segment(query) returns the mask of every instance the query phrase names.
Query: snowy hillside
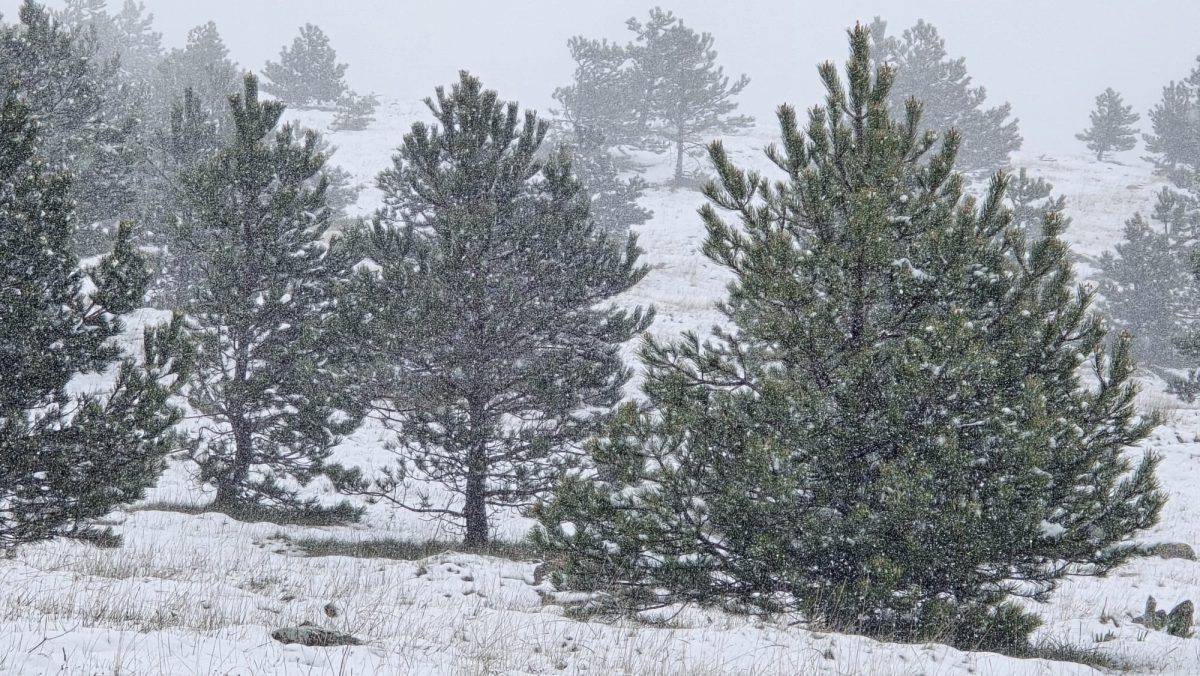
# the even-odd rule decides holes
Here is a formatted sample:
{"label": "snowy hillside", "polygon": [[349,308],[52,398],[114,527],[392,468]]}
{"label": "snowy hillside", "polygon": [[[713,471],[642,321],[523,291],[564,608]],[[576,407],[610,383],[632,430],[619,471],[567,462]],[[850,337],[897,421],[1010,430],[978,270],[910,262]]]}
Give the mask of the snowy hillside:
{"label": "snowy hillside", "polygon": [[[343,555],[374,551],[355,544],[376,540],[375,553],[404,554],[398,541],[453,540],[437,523],[380,505],[371,506],[361,524],[347,527],[309,527],[239,522],[219,513],[187,513],[210,499],[193,483],[191,466],[176,462],[143,504],[108,517],[125,542],[115,550],[59,540],[25,547],[0,564],[0,672],[15,674],[306,674],[496,674],[1085,674],[1094,670],[1081,664],[963,652],[940,645],[903,645],[690,609],[636,623],[580,622],[566,617],[547,583],[534,580],[536,561],[418,550],[411,559]],[[1131,622],[1151,595],[1167,609],[1183,600],[1200,601],[1200,561],[1150,558],[1133,562],[1106,579],[1069,581],[1040,612],[1046,623],[1037,636],[1104,654],[1138,672],[1182,674],[1200,673],[1200,639],[1176,638]],[[688,329],[703,333],[720,318],[713,306],[724,294],[725,278],[698,250],[704,234],[696,210],[703,201],[699,193],[655,188],[643,202],[655,215],[638,233],[652,273],[621,302],[656,306],[655,336],[670,337]],[[1069,238],[1086,263],[1119,240],[1123,222],[1136,210],[1147,210],[1160,183],[1133,153],[1101,166],[1083,157],[1018,157],[1018,163],[1053,183],[1069,202]],[[1164,457],[1159,474],[1170,499],[1148,542],[1200,544],[1200,409],[1180,405],[1148,382],[1144,405],[1168,408],[1168,421],[1146,445]],[[379,205],[372,183],[412,120],[429,117],[419,104],[387,101],[370,130],[328,134],[338,150],[333,160],[366,187],[357,205],[364,214]],[[370,421],[338,449],[336,459],[368,469],[389,459],[386,430]],[[355,647],[305,647],[272,641],[271,631],[306,622],[350,634],[364,641]],[[766,167],[758,149],[775,135],[767,120],[754,133],[726,141],[738,161]],[[514,543],[526,533],[530,522],[511,514],[499,522],[498,538]],[[292,118],[324,131],[330,117],[321,113],[300,113]],[[646,179],[661,182],[671,171],[665,164],[649,169]],[[162,316],[145,310],[134,319],[150,321]],[[334,500],[326,483],[311,489]]]}

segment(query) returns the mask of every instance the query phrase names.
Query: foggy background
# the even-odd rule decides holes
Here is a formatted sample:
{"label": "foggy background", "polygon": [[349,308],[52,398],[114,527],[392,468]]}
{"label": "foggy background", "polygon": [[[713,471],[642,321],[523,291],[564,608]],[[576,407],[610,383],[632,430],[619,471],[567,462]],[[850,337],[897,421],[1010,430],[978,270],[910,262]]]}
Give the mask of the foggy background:
{"label": "foggy background", "polygon": [[[727,75],[748,74],[753,82],[740,97],[741,111],[770,122],[774,107],[785,101],[806,109],[823,97],[814,67],[825,59],[845,60],[845,28],[880,14],[889,24],[889,33],[898,35],[920,17],[933,22],[945,39],[950,57],[964,56],[974,84],[987,87],[989,106],[1010,100],[1025,140],[1023,154],[1084,152],[1074,135],[1086,126],[1095,95],[1109,85],[1119,90],[1143,119],[1167,81],[1185,77],[1199,51],[1200,2],[1193,0],[1079,0],[986,2],[943,0],[906,0],[902,2],[816,2],[809,0],[678,0],[660,3],[696,30],[712,32]],[[431,94],[434,86],[453,82],[459,69],[467,68],[504,97],[547,112],[553,87],[568,84],[574,66],[565,43],[575,34],[629,41],[625,19],[644,16],[656,0],[456,0],[143,0],[167,49],[183,45],[189,28],[213,19],[239,65],[257,71],[295,37],[299,25],[317,23],[329,36],[340,60],[349,63],[348,85],[359,92],[375,91],[385,98],[418,100]],[[0,0],[0,13],[12,17],[21,0]],[[122,0],[109,0],[110,9],[118,10]]]}

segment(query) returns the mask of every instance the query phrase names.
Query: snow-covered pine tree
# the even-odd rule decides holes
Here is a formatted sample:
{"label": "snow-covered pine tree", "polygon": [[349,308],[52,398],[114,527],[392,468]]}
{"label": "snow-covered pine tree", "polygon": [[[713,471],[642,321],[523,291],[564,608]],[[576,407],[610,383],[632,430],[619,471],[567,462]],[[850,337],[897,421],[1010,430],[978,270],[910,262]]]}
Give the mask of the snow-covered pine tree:
{"label": "snow-covered pine tree", "polygon": [[1168,83],[1163,89],[1162,99],[1149,113],[1152,133],[1144,135],[1145,147],[1151,158],[1160,169],[1170,172],[1180,168],[1195,170],[1200,169],[1200,57],[1197,57],[1197,64],[1185,79]]}
{"label": "snow-covered pine tree", "polygon": [[185,308],[198,348],[196,376],[186,390],[193,407],[213,419],[197,452],[202,479],[216,487],[215,505],[236,512],[266,508],[311,513],[319,511],[315,499],[302,500],[295,489],[321,474],[339,435],[353,430],[361,416],[357,381],[345,358],[353,347],[340,339],[336,329],[336,274],[325,243],[330,214],[326,202],[326,183],[318,177],[325,163],[315,132],[298,133],[291,125],[278,126],[283,104],[259,101],[257,78],[246,75],[243,93],[230,98],[234,132],[215,158],[184,179],[193,200],[184,230],[198,232],[204,247],[186,252],[199,258],[203,276]]}
{"label": "snow-covered pine tree", "polygon": [[1183,194],[1164,187],[1159,193],[1149,221],[1138,213],[1126,221],[1123,240],[1099,259],[1100,277],[1099,290],[1108,319],[1114,328],[1131,334],[1133,341],[1133,355],[1139,363],[1154,370],[1180,368],[1186,363],[1176,348],[1175,340],[1196,325],[1194,319],[1188,319],[1200,296],[1189,273],[1188,255],[1195,240],[1197,217],[1195,208]]}
{"label": "snow-covered pine tree", "polygon": [[593,143],[599,142],[608,147],[642,147],[648,143],[649,108],[644,84],[645,78],[633,65],[631,48],[607,41],[576,36],[568,40],[568,48],[575,65],[572,84],[554,89],[553,98],[558,104],[556,124],[567,137],[585,137]]}
{"label": "snow-covered pine tree", "polygon": [[119,218],[127,217],[136,197],[137,146],[131,142],[136,121],[119,105],[109,105],[105,99],[117,99],[121,93],[116,79],[116,62],[101,63],[94,58],[97,48],[95,35],[84,26],[68,28],[40,4],[27,0],[19,8],[17,24],[0,24],[0,82],[16,84],[40,129],[40,151],[49,163],[70,166],[75,179],[71,184],[78,205],[76,216],[81,225],[75,231],[77,253],[92,255],[109,248]]}
{"label": "snow-covered pine tree", "polygon": [[[344,491],[392,501],[407,508],[452,519],[464,532],[468,546],[486,545],[491,533],[489,512],[498,508],[526,506],[551,487],[574,444],[594,429],[606,411],[616,403],[630,374],[621,360],[620,345],[649,326],[651,312],[618,310],[607,303],[647,274],[633,235],[619,240],[602,232],[588,216],[588,200],[563,153],[542,162],[537,159],[548,125],[531,112],[521,114],[516,103],[505,103],[466,72],[448,93],[441,87],[428,103],[437,124],[415,123],[379,183],[388,207],[359,238],[367,240],[364,251],[378,270],[359,273],[365,291],[349,295],[360,302],[363,321],[347,322],[362,328],[381,361],[379,393],[395,405],[388,418],[397,424],[399,464],[380,477],[345,476]],[[440,483],[458,500],[448,505],[397,492],[412,470],[418,477]]]}
{"label": "snow-covered pine tree", "polygon": [[221,129],[221,121],[206,110],[192,90],[188,88],[173,109],[169,129],[155,134],[148,148],[148,163],[152,166],[145,188],[141,218],[143,226],[139,242],[151,253],[150,260],[155,272],[148,293],[148,304],[161,308],[181,308],[187,305],[203,276],[202,264],[207,246],[205,229],[189,227],[196,219],[196,196],[190,193],[186,177],[200,171],[214,159],[229,135],[229,131]]}
{"label": "snow-covered pine tree", "polygon": [[572,85],[555,89],[553,96],[558,103],[555,140],[570,149],[573,171],[591,197],[590,213],[602,230],[624,238],[632,227],[646,222],[653,214],[637,204],[648,184],[638,176],[623,176],[631,167],[614,153],[619,146],[642,146],[646,136],[646,126],[638,113],[642,94],[634,83],[628,52],[621,46],[602,40],[592,40],[577,36],[567,43],[576,65]]}
{"label": "snow-covered pine tree", "polygon": [[[964,196],[964,179],[952,169],[961,136],[948,131],[937,149],[915,101],[895,120],[886,106],[894,71],[872,66],[869,31],[855,27],[845,86],[832,62],[820,68],[829,97],[802,129],[791,106],[780,107],[781,144],[766,153],[784,175],[782,182],[735,167],[718,141],[709,148],[718,181],[707,187],[705,254],[733,274],[724,309],[732,325],[704,342],[692,334],[667,345],[652,340],[644,346],[646,410],[629,403],[590,449],[599,469],[568,482],[539,511],[535,541],[563,564],[556,578],[565,587],[598,591],[635,609],[679,602],[717,603],[746,610],[798,609],[812,621],[891,637],[942,638],[959,645],[987,649],[1021,646],[1038,620],[1004,599],[1010,595],[1046,599],[1065,575],[1103,574],[1139,551],[1128,538],[1155,522],[1164,498],[1155,483],[1156,458],[1148,455],[1132,468],[1126,451],[1147,436],[1158,420],[1136,414],[1128,342],[1121,338],[1106,356],[1102,324],[1089,311],[1091,292],[1076,288],[1057,215],[1047,217],[1044,237],[1028,243],[1003,204],[1008,177],[998,174],[982,199]],[[1086,389],[1078,371],[1089,360],[1099,384]]]}
{"label": "snow-covered pine tree", "polygon": [[642,225],[653,216],[653,212],[640,206],[639,201],[648,186],[645,180],[637,176],[622,175],[620,162],[613,155],[609,145],[601,139],[580,130],[569,136],[564,136],[562,140],[566,150],[570,155],[573,173],[583,187],[589,199],[589,215],[601,232],[610,234],[619,240],[625,238],[634,226]]}
{"label": "snow-covered pine tree", "polygon": [[[39,152],[35,118],[10,88],[0,105],[0,358],[6,366],[0,372],[0,550],[58,535],[88,537],[96,533],[89,524],[120,503],[135,501],[159,477],[164,455],[175,447],[172,429],[180,413],[166,402],[187,372],[189,354],[178,317],[166,326],[145,330],[142,359],[123,358],[112,341],[124,328],[117,316],[138,306],[148,277],[142,260],[133,246],[128,226],[119,228],[115,249],[94,270],[83,270],[72,250],[73,206],[68,175],[51,171]],[[77,375],[101,373],[118,362],[114,381],[104,392],[69,394],[67,386]]]}
{"label": "snow-covered pine tree", "polygon": [[972,87],[963,57],[949,59],[944,40],[932,24],[921,19],[898,38],[887,34],[885,22],[877,16],[870,26],[875,59],[891,65],[896,69],[895,81],[889,94],[889,108],[895,116],[903,116],[908,98],[914,97],[923,103],[925,129],[944,132],[954,128],[962,135],[962,146],[957,159],[958,170],[966,172],[988,172],[1007,165],[1010,153],[1020,149],[1022,142],[1016,118],[1010,119],[1011,105],[1007,102],[993,108],[985,108],[986,90],[982,87]]}
{"label": "snow-covered pine tree", "polygon": [[1015,174],[1011,174],[1005,197],[1006,204],[1011,211],[1013,225],[1026,234],[1027,239],[1036,239],[1042,236],[1041,226],[1052,213],[1057,222],[1061,223],[1064,230],[1069,224],[1069,219],[1065,215],[1066,202],[1063,196],[1053,196],[1053,185],[1043,178],[1030,175],[1025,167],[1021,167]]}
{"label": "snow-covered pine tree", "polygon": [[232,128],[232,123],[229,117],[229,97],[239,92],[243,84],[238,67],[232,60],[215,24],[211,21],[189,30],[184,47],[171,50],[159,63],[153,108],[158,114],[153,126],[158,129],[168,129],[174,107],[185,90],[191,89],[203,109],[220,120],[223,128]]}
{"label": "snow-covered pine tree", "polygon": [[1141,117],[1132,111],[1132,105],[1125,105],[1120,94],[1110,87],[1096,97],[1096,107],[1090,114],[1090,126],[1075,137],[1080,140],[1095,154],[1098,161],[1103,161],[1106,152],[1120,152],[1130,150],[1136,146],[1136,130],[1133,126]]}
{"label": "snow-covered pine tree", "polygon": [[674,186],[682,186],[684,182],[684,159],[688,153],[701,149],[713,135],[735,133],[752,125],[754,120],[749,116],[732,114],[737,108],[735,98],[750,82],[744,74],[732,82],[718,63],[713,36],[708,33],[698,33],[684,24],[672,13],[656,7],[650,11],[649,19],[643,23],[634,18],[628,19],[627,26],[636,36],[635,41],[625,49],[634,63],[634,83],[644,94],[640,109],[635,109],[653,140],[663,147],[673,148],[675,156]]}
{"label": "snow-covered pine tree", "polygon": [[279,62],[267,61],[262,74],[266,79],[262,86],[263,91],[276,97],[289,106],[303,108],[323,106],[334,107],[348,91],[344,80],[347,64],[337,62],[336,52],[330,45],[327,35],[317,25],[305,24],[291,46],[281,48]]}
{"label": "snow-covered pine tree", "polygon": [[347,91],[338,101],[337,110],[329,128],[334,131],[360,131],[366,129],[374,120],[375,112],[379,102],[376,94],[359,95],[352,91]]}

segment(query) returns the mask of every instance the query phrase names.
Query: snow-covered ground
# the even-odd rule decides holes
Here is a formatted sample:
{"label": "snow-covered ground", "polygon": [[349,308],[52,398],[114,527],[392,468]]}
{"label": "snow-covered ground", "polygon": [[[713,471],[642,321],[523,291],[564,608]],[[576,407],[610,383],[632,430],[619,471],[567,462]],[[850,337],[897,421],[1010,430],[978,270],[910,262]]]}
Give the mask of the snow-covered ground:
{"label": "snow-covered ground", "polygon": [[[603,674],[1083,674],[1093,670],[1077,664],[963,652],[940,645],[893,644],[692,609],[652,623],[586,623],[569,619],[534,580],[534,563],[446,552],[416,561],[303,555],[293,543],[300,538],[419,539],[451,537],[438,524],[376,504],[359,526],[319,528],[242,523],[223,515],[132,509],[109,517],[125,540],[118,550],[60,541],[25,547],[0,564],[0,672],[18,674],[248,674],[367,673],[400,674],[582,673]],[[1150,594],[1165,608],[1185,599],[1200,600],[1200,562],[1151,558],[1135,561],[1106,578],[1069,581],[1040,612],[1047,622],[1039,634],[1085,648],[1097,647],[1146,673],[1200,674],[1200,639],[1180,639],[1130,623]],[[656,214],[639,232],[652,273],[621,302],[657,306],[656,336],[673,336],[684,330],[704,331],[719,319],[712,304],[723,295],[725,278],[698,250],[704,232],[695,211],[703,199],[695,192],[654,189],[644,201]],[[1115,164],[1097,165],[1085,157],[1020,157],[1017,162],[1049,180],[1068,198],[1073,222],[1068,234],[1082,256],[1096,256],[1119,239],[1124,220],[1136,210],[1147,210],[1159,185],[1147,165],[1131,152]],[[1161,522],[1145,540],[1200,544],[1200,410],[1174,402],[1149,383],[1143,404],[1168,409],[1168,421],[1145,446],[1164,456],[1159,476],[1170,497]],[[358,206],[366,212],[379,204],[371,186],[411,121],[428,114],[418,105],[387,102],[372,129],[330,135],[339,150],[334,160],[366,186]],[[365,645],[330,648],[287,646],[270,639],[271,630],[307,621],[361,637]],[[368,466],[388,461],[387,432],[369,423],[338,448],[338,459]],[[187,465],[175,464],[144,502],[202,504],[207,498],[192,482]],[[769,122],[753,133],[727,142],[737,159],[764,167],[757,153],[774,132]],[[499,537],[517,540],[529,522],[511,514],[500,519]],[[328,119],[305,113],[300,121],[323,128]],[[669,167],[652,167],[646,178],[661,181]],[[325,484],[312,487],[332,499]]]}

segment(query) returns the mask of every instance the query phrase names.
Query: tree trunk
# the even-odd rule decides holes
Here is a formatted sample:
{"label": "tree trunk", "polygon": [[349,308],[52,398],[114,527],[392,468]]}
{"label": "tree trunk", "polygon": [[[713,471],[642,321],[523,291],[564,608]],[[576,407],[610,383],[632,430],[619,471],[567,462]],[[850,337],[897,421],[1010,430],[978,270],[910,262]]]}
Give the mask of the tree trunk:
{"label": "tree trunk", "polygon": [[235,420],[230,422],[233,430],[235,451],[232,468],[218,481],[216,498],[213,504],[227,508],[239,506],[239,489],[244,484],[248,477],[253,452],[252,447],[253,442],[249,426],[243,420]]}
{"label": "tree trunk", "polygon": [[684,146],[684,142],[682,138],[676,138],[676,163],[674,179],[674,186],[678,187],[682,186],[683,180]]}
{"label": "tree trunk", "polygon": [[464,544],[468,547],[482,547],[488,545],[489,529],[485,491],[486,489],[486,451],[480,444],[476,444],[469,451],[464,510],[466,532]]}

